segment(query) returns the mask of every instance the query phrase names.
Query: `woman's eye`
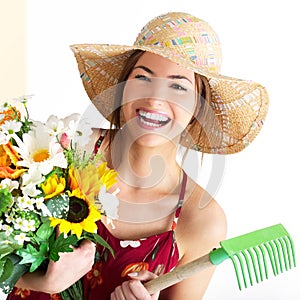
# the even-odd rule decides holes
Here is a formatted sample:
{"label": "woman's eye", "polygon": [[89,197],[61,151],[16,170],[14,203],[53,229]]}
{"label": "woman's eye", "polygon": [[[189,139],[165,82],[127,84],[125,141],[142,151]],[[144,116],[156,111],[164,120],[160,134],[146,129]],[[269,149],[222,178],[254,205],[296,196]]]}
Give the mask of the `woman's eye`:
{"label": "woman's eye", "polygon": [[143,80],[148,81],[150,81],[150,78],[144,75],[139,75],[139,74],[135,76],[135,79]]}
{"label": "woman's eye", "polygon": [[187,88],[186,88],[181,85],[174,83],[172,85],[171,83],[171,88],[181,91],[187,91]]}

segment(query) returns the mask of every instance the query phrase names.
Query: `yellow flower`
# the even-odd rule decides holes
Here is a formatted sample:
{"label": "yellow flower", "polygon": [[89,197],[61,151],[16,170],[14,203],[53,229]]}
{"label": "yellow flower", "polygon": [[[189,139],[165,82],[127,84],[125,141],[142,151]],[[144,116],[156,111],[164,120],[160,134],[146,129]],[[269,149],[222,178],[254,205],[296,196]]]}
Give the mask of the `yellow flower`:
{"label": "yellow flower", "polygon": [[71,190],[74,190],[78,188],[78,183],[75,176],[75,170],[74,166],[70,166],[68,174],[69,178],[68,179],[68,183]]}
{"label": "yellow flower", "polygon": [[98,172],[102,185],[105,185],[107,190],[111,188],[117,181],[117,172],[114,170],[107,167],[107,162],[103,163],[97,168]]}
{"label": "yellow flower", "polygon": [[76,189],[69,195],[70,199],[69,207],[69,211],[67,220],[63,219],[54,218],[50,218],[50,225],[53,227],[60,225],[59,229],[61,233],[67,234],[71,231],[71,234],[76,234],[78,240],[81,236],[83,230],[87,232],[93,233],[97,233],[97,227],[96,223],[101,217],[100,213],[93,205],[88,203],[84,198],[81,193],[79,189]]}
{"label": "yellow flower", "polygon": [[48,199],[60,194],[63,192],[66,186],[66,183],[65,178],[62,177],[58,177],[57,174],[55,174],[51,176],[41,185],[42,189],[46,196],[45,195],[44,199]]}
{"label": "yellow flower", "polygon": [[101,186],[105,185],[107,190],[116,182],[117,173],[113,170],[107,168],[107,163],[102,163],[98,168],[94,163],[90,163],[83,168],[79,168],[75,169],[74,167],[70,168],[69,173],[69,185],[72,191],[79,188],[83,195],[87,198],[89,202],[94,204],[95,198],[100,192]]}

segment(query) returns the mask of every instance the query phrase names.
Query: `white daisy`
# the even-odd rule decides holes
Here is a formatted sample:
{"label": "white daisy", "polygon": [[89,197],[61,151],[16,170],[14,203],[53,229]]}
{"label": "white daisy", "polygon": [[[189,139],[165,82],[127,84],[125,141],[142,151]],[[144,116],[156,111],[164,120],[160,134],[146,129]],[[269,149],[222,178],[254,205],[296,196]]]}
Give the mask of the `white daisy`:
{"label": "white daisy", "polygon": [[51,115],[47,120],[45,124],[45,128],[48,133],[53,136],[61,135],[64,131],[64,124],[63,120],[59,119],[57,116]]}
{"label": "white daisy", "polygon": [[19,245],[23,245],[25,241],[30,241],[30,238],[27,237],[25,233],[20,233],[20,234],[15,236],[14,238],[18,243]]}
{"label": "white daisy", "polygon": [[0,145],[1,145],[5,144],[4,145],[8,143],[10,139],[10,136],[5,133],[1,131],[0,132]]}
{"label": "white daisy", "polygon": [[21,189],[23,193],[23,195],[28,195],[30,197],[35,197],[40,194],[41,194],[41,191],[37,189],[35,184],[34,184],[31,183],[27,185],[22,187]]}
{"label": "white daisy", "polygon": [[22,228],[23,226],[23,224],[24,220],[22,218],[18,217],[18,218],[14,220],[14,226],[15,230],[18,230]]}
{"label": "white daisy", "polygon": [[9,138],[14,137],[17,132],[19,132],[22,126],[22,122],[19,122],[15,120],[7,120],[1,125],[2,133],[8,136]]}
{"label": "white daisy", "polygon": [[25,232],[34,231],[36,230],[35,223],[35,221],[33,220],[28,220],[24,219],[22,225],[21,230]]}
{"label": "white daisy", "polygon": [[0,186],[2,188],[8,188],[8,191],[11,192],[15,189],[18,189],[19,185],[19,182],[15,180],[11,180],[10,178],[6,178],[2,180]]}
{"label": "white daisy", "polygon": [[115,227],[113,223],[113,220],[115,220],[119,218],[118,212],[119,200],[116,196],[117,194],[120,190],[118,189],[113,193],[107,193],[106,191],[106,187],[102,186],[98,195],[98,201],[100,202],[101,206],[101,211],[105,214],[107,219],[107,223],[112,225],[113,229]]}
{"label": "white daisy", "polygon": [[62,149],[60,145],[55,139],[55,137],[50,136],[48,132],[45,130],[45,126],[38,122],[34,130],[28,133],[23,135],[23,141],[17,140],[18,147],[14,147],[16,151],[20,154],[22,160],[18,162],[18,166],[21,166],[29,168],[37,168],[43,175],[47,175],[55,166],[63,168],[67,168],[67,161],[63,153]]}
{"label": "white daisy", "polygon": [[79,114],[73,114],[63,119],[65,126],[66,130],[65,132],[70,140],[71,140],[80,147],[83,147],[88,144],[90,140],[90,136],[92,133],[91,125],[88,121],[87,119],[82,119]]}
{"label": "white daisy", "polygon": [[42,197],[38,197],[40,198],[36,198],[35,204],[37,208],[37,209],[42,211],[43,216],[51,216],[51,213],[47,207],[44,203],[44,198]]}
{"label": "white daisy", "polygon": [[15,101],[21,103],[19,104],[23,104],[25,103],[35,95],[23,95],[23,96],[16,98],[12,99]]}
{"label": "white daisy", "polygon": [[13,216],[11,214],[5,213],[5,218],[6,216],[5,221],[8,223],[12,223],[14,220]]}
{"label": "white daisy", "polygon": [[28,195],[24,195],[22,196],[21,196],[17,198],[18,204],[21,209],[29,209],[31,211],[35,210],[34,209],[35,200],[34,198],[30,198]]}
{"label": "white daisy", "polygon": [[6,225],[6,224],[2,226],[2,230],[4,231],[6,236],[10,236],[11,234],[14,230],[12,226],[8,225]]}
{"label": "white daisy", "polygon": [[23,186],[31,184],[37,185],[45,180],[45,178],[42,174],[38,168],[38,165],[34,165],[29,169],[27,173],[24,173],[20,176],[22,176],[22,182]]}

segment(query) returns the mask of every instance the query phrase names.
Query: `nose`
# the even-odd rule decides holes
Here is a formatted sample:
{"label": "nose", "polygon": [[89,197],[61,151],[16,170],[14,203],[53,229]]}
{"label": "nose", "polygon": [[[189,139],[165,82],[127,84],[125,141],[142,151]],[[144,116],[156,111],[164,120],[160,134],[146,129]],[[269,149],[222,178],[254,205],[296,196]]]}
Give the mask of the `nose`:
{"label": "nose", "polygon": [[152,80],[152,83],[146,91],[145,89],[145,99],[150,103],[161,105],[168,99],[168,91],[166,81],[162,79],[158,79],[158,78]]}

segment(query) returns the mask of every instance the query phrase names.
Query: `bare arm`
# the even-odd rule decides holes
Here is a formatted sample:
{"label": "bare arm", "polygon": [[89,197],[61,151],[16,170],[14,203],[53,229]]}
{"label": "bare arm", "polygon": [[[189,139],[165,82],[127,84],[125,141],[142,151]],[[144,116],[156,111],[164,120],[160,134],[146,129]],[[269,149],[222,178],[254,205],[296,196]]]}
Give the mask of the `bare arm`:
{"label": "bare arm", "polygon": [[32,273],[28,273],[21,277],[17,283],[16,286],[20,288],[33,290],[52,294],[61,292],[73,284],[83,276],[91,269],[94,262],[95,250],[95,244],[85,239],[78,248],[74,248],[74,252],[64,253],[60,253],[60,259],[56,262],[50,261],[46,272],[37,271]]}

